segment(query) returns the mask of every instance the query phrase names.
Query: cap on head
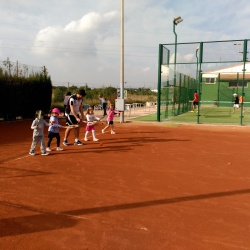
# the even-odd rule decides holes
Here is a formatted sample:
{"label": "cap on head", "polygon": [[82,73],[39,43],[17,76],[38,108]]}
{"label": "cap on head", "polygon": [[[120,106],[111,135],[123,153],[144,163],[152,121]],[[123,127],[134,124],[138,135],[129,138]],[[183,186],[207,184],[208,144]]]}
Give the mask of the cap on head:
{"label": "cap on head", "polygon": [[59,116],[61,112],[60,111],[58,108],[54,108],[53,110],[52,108],[52,113],[57,113]]}

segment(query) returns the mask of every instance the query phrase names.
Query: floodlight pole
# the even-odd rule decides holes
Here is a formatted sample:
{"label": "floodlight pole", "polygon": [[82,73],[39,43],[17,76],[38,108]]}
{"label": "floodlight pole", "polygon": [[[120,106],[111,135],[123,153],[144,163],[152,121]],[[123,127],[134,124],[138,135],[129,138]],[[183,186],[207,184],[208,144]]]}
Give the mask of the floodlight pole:
{"label": "floodlight pole", "polygon": [[199,83],[199,79],[197,78],[199,78],[198,71],[198,55],[199,47],[197,47],[196,52],[196,90],[197,88]]}
{"label": "floodlight pole", "polygon": [[173,32],[175,35],[175,47],[174,62],[174,86],[176,86],[176,69],[177,53],[177,35],[175,31],[175,26],[179,23],[183,21],[179,15],[178,17],[174,18],[173,21]]}
{"label": "floodlight pole", "polygon": [[175,47],[174,62],[174,86],[176,86],[176,65],[177,55],[176,57],[177,49],[177,35],[175,31],[175,27],[176,25],[174,21],[173,23],[173,31],[175,35]]}
{"label": "floodlight pole", "polygon": [[199,63],[198,78],[198,84],[197,88],[198,87],[197,91],[199,96],[198,99],[199,97],[198,104],[198,111],[197,122],[199,125],[200,121],[200,112],[201,96],[201,86],[202,72],[201,67],[203,59],[203,42],[200,42],[199,49],[197,52],[197,54],[199,50],[199,55],[198,59]]}
{"label": "floodlight pole", "polygon": [[[242,96],[244,95],[245,81],[246,64],[247,60],[247,45],[248,43],[246,39],[244,40],[243,49],[243,67],[242,72],[243,70],[242,85]],[[243,110],[244,101],[242,100],[243,101],[241,107],[241,114],[240,118],[241,116],[240,123],[242,126],[243,122],[243,112],[244,108]]]}
{"label": "floodlight pole", "polygon": [[[124,0],[121,0],[121,34],[120,41],[121,45],[120,56],[120,99],[123,99],[124,101]],[[124,121],[124,110],[120,115],[120,123],[123,123]]]}

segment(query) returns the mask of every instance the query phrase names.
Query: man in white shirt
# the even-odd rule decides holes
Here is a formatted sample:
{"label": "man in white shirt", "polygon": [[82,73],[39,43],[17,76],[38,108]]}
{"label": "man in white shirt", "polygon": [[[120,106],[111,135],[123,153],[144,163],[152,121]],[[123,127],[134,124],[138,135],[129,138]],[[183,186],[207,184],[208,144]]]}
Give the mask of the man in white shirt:
{"label": "man in white shirt", "polygon": [[[70,96],[68,104],[65,110],[66,120],[66,125],[70,126],[71,125],[75,125],[79,124],[81,120],[84,122],[84,117],[82,104],[82,100],[86,95],[85,90],[81,89],[82,90],[79,90],[77,94]],[[75,140],[74,145],[83,145],[83,144],[79,139],[79,127],[75,128],[74,127]],[[69,146],[68,139],[67,139],[70,133],[71,129],[72,128],[67,128],[65,132],[65,135],[63,143],[65,146]],[[80,112],[80,116],[79,114]]]}

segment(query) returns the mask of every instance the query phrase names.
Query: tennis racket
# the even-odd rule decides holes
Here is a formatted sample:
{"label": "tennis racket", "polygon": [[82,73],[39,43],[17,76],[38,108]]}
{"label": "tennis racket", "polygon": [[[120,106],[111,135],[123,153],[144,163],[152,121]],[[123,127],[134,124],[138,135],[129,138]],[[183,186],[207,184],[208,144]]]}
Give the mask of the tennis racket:
{"label": "tennis racket", "polygon": [[86,121],[87,125],[91,126],[99,123],[103,124],[101,120],[105,117],[104,116],[102,117],[98,120],[92,121],[87,121],[87,123]]}
{"label": "tennis racket", "polygon": [[37,116],[37,125],[38,125],[41,119],[42,112],[43,111],[39,110]]}
{"label": "tennis racket", "polygon": [[80,125],[75,124],[73,125],[63,126],[61,127],[66,129],[68,128],[73,129],[80,127],[78,126]]}
{"label": "tennis racket", "polygon": [[90,122],[92,121],[88,121],[86,122],[88,126],[92,126],[96,124],[97,124],[98,121],[94,121]]}

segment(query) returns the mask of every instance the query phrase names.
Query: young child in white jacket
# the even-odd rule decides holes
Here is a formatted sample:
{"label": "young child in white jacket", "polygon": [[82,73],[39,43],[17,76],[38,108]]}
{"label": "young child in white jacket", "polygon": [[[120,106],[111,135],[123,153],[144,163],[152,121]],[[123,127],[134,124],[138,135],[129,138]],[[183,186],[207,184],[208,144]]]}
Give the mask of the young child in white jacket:
{"label": "young child in white jacket", "polygon": [[35,155],[35,149],[39,141],[40,141],[41,156],[42,155],[48,155],[48,152],[46,152],[46,148],[44,140],[44,126],[49,126],[50,124],[46,122],[43,118],[44,116],[44,112],[40,110],[37,110],[36,112],[36,116],[35,120],[33,120],[31,127],[32,130],[33,128],[33,138],[29,154],[33,156]]}

